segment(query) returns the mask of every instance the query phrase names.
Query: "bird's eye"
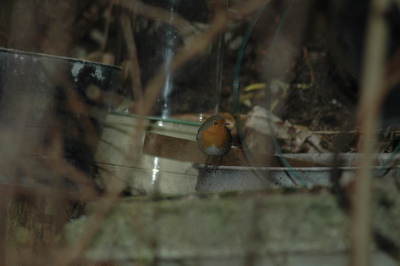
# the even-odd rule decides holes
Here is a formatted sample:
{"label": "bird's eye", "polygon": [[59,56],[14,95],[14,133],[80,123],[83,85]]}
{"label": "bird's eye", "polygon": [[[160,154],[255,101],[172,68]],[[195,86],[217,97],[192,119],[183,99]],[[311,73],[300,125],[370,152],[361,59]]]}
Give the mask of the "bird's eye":
{"label": "bird's eye", "polygon": [[217,122],[215,121],[212,123],[215,125],[217,125]]}

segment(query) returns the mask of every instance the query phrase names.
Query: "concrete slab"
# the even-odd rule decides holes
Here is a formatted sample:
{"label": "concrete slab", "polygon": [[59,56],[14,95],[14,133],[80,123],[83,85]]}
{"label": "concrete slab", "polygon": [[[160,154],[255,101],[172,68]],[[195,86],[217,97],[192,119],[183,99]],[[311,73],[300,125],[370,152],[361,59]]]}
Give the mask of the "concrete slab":
{"label": "concrete slab", "polygon": [[[327,192],[315,194],[305,194],[223,197],[223,195],[215,194],[206,199],[195,195],[169,200],[154,201],[125,199],[118,202],[112,212],[102,223],[101,230],[93,240],[85,255],[87,259],[98,261],[115,261],[123,264],[135,261],[153,261],[157,258],[161,265],[178,265],[177,262],[186,262],[190,265],[240,265],[248,265],[247,260],[254,261],[256,265],[343,265],[348,263],[349,235],[349,221],[347,215],[338,207],[335,197]],[[374,226],[393,241],[400,242],[400,196],[390,197],[391,208],[376,207],[374,214]],[[82,218],[66,226],[67,238],[71,244],[80,235],[84,233],[88,219]],[[395,260],[371,246],[374,265],[396,265]],[[96,208],[96,203],[89,207],[88,216]]]}

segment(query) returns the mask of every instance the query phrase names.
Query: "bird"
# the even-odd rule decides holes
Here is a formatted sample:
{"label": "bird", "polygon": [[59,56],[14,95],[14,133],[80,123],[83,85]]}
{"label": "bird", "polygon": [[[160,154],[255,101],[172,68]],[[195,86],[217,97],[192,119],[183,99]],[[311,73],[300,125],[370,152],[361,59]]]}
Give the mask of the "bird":
{"label": "bird", "polygon": [[[225,126],[229,125],[223,117],[219,115],[214,115],[207,119],[201,126],[198,131],[196,139],[199,148],[203,153],[207,155],[207,159],[205,164],[207,169],[207,164],[210,156],[215,156],[220,157],[219,165],[221,164],[222,158],[225,155],[230,151],[232,143],[232,138],[230,130]],[[216,171],[217,166],[215,166]]]}

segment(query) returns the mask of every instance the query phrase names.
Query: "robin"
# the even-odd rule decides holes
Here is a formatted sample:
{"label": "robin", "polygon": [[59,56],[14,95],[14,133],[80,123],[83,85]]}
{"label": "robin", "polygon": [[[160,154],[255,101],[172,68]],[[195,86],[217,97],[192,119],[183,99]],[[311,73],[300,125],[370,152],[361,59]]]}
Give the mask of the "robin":
{"label": "robin", "polygon": [[222,158],[225,155],[230,151],[232,142],[232,137],[230,131],[225,125],[229,125],[222,116],[216,115],[207,119],[202,125],[199,129],[196,138],[199,148],[203,153],[207,155],[206,166],[210,156],[217,156],[221,158],[219,164],[221,164]]}

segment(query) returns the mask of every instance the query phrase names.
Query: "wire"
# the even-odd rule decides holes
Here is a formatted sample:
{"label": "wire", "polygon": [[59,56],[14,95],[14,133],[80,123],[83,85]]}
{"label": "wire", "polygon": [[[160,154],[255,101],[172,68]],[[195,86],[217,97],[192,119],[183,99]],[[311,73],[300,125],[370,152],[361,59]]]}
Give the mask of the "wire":
{"label": "wire", "polygon": [[266,9],[270,0],[267,0],[266,2],[260,9],[256,14],[250,25],[247,30],[244,36],[239,50],[235,68],[233,88],[234,110],[234,115],[236,122],[238,133],[240,139],[244,149],[252,161],[255,161],[254,155],[249,148],[246,141],[245,142],[244,132],[240,117],[239,102],[239,80],[241,65],[247,43],[252,32],[259,19]]}
{"label": "wire", "polygon": [[[281,19],[275,32],[269,53],[268,70],[267,75],[266,88],[267,108],[268,112],[267,113],[267,118],[270,114],[269,112],[270,108],[270,104],[271,96],[270,90],[271,76],[272,66],[273,64],[272,55],[275,49],[276,42],[280,32],[289,13],[294,5],[295,0],[292,0],[289,6],[285,11]],[[312,184],[305,181],[301,174],[294,170],[285,157],[280,147],[276,138],[272,133],[273,128],[270,120],[272,119],[267,119],[271,134],[273,143],[276,150],[283,165],[288,168],[288,172],[297,179],[297,181],[308,188],[312,188]]]}

